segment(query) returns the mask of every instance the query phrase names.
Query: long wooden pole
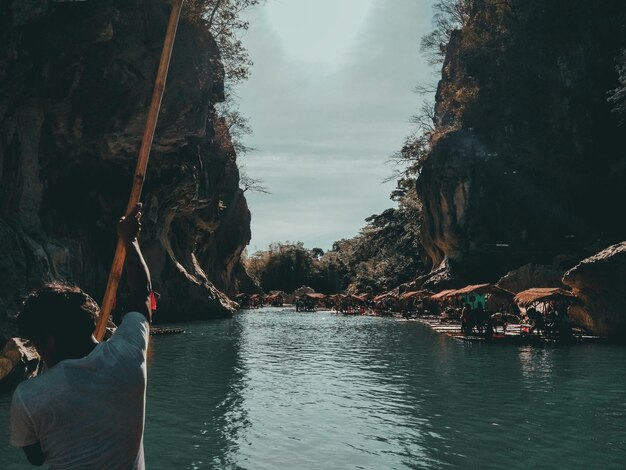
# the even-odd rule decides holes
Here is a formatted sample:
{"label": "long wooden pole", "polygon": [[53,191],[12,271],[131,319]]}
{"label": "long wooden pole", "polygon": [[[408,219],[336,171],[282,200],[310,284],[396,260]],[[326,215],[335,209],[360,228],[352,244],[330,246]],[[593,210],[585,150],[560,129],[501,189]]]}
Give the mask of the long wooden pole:
{"label": "long wooden pole", "polygon": [[[133,182],[126,213],[130,213],[139,201],[146,173],[148,161],[169,67],[170,59],[183,2],[185,0],[172,0],[172,7],[163,48],[161,56],[146,125],[141,143]],[[106,326],[108,322],[121,276],[126,255],[124,244],[118,239],[115,254],[94,335],[98,341],[102,340],[106,331]]]}

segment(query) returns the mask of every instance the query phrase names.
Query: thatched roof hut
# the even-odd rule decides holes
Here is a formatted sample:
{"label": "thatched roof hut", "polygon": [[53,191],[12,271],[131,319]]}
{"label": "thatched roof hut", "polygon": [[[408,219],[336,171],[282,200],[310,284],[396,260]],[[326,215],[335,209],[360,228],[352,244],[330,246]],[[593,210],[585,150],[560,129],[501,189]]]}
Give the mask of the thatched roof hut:
{"label": "thatched roof hut", "polygon": [[441,301],[445,299],[449,293],[453,292],[456,290],[454,289],[447,289],[435,294],[430,297],[431,300],[436,301]]}
{"label": "thatched roof hut", "polygon": [[581,302],[580,300],[569,291],[561,288],[532,288],[518,293],[515,297],[515,302],[522,307],[527,307],[538,302],[563,301],[573,303]]}

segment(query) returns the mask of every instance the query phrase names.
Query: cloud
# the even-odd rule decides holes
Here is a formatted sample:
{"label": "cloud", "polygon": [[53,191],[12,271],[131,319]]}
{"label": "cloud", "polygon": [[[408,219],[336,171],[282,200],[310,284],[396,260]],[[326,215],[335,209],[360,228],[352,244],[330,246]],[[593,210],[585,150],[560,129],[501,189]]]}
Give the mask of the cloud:
{"label": "cloud", "polygon": [[[289,20],[288,15],[279,21],[269,19],[267,10],[259,8],[250,13],[250,29],[244,41],[255,64],[249,81],[241,85],[238,91],[242,113],[249,115],[254,134],[245,142],[259,151],[244,157],[243,162],[251,176],[263,179],[272,195],[246,194],[253,214],[251,251],[265,248],[271,241],[300,240],[307,246],[319,246],[327,250],[335,240],[354,236],[363,225],[365,217],[391,206],[389,195],[394,183],[381,184],[392,171],[385,160],[402,146],[404,138],[413,130],[408,118],[420,108],[421,97],[412,92],[416,83],[431,78],[431,71],[419,53],[419,38],[430,30],[431,1],[399,0],[371,0],[371,7],[357,32],[349,36],[347,44],[337,44],[344,51],[326,64],[305,60],[311,53],[296,58],[288,34],[297,34],[298,28],[277,32],[275,27]],[[293,21],[303,30],[312,26],[302,24],[303,18],[295,8],[288,8],[282,13],[294,15]],[[330,13],[348,18],[351,10],[343,8]],[[323,34],[323,26],[317,18],[311,18],[318,33]]]}

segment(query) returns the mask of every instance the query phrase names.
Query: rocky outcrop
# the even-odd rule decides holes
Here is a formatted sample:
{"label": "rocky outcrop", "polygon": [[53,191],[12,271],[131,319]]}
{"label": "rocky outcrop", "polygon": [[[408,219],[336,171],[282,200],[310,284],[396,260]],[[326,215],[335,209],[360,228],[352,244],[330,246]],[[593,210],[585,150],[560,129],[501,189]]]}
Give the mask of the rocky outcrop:
{"label": "rocky outcrop", "polygon": [[623,341],[626,336],[626,298],[624,294],[626,290],[626,241],[612,246],[589,258],[585,259],[564,275],[563,282],[572,289],[574,294],[583,301],[583,305],[573,307],[572,314],[591,330],[598,334]]}
{"label": "rocky outcrop", "polygon": [[626,199],[626,157],[623,150],[623,130],[619,126],[620,116],[612,111],[606,95],[619,84],[614,60],[626,43],[626,3],[615,0],[606,1],[600,7],[583,0],[557,0],[549,2],[538,0],[480,0],[466,25],[453,33],[448,46],[436,97],[436,129],[431,140],[430,152],[423,163],[417,183],[417,192],[423,204],[423,244],[434,270],[442,268],[462,282],[494,282],[508,271],[529,263],[552,265],[556,256],[567,255],[580,259],[626,236],[626,219],[616,216],[617,206]]}
{"label": "rocky outcrop", "polygon": [[565,271],[558,269],[553,266],[538,265],[530,263],[515,270],[509,272],[498,281],[497,286],[510,292],[517,293],[532,288],[562,288],[566,287],[562,283],[562,279]]}
{"label": "rocky outcrop", "polygon": [[21,381],[34,377],[42,370],[43,366],[42,362],[35,348],[29,343],[17,338],[11,338],[6,343],[0,353],[0,391],[10,389],[17,385]]}
{"label": "rocky outcrop", "polygon": [[[102,296],[116,241],[115,224],[126,203],[169,13],[168,1],[111,0],[76,2],[1,0],[0,7],[0,244],[4,253],[0,260],[0,312],[14,312],[24,292],[54,278],[75,282],[98,299]],[[223,100],[223,71],[216,43],[208,32],[182,17],[177,35],[143,195],[145,210],[142,243],[152,274],[155,289],[162,294],[158,312],[161,319],[203,318],[230,314],[235,306],[223,293],[234,294],[239,282],[249,282],[238,258],[250,239],[250,214],[240,186],[236,157],[225,123],[218,117],[213,104]]]}
{"label": "rocky outcrop", "polygon": [[435,267],[439,268],[446,259],[451,262],[462,261],[466,253],[470,251],[470,239],[467,232],[473,228],[469,224],[480,226],[480,201],[472,200],[480,196],[480,192],[474,190],[474,184],[480,185],[482,181],[476,181],[480,176],[477,171],[489,158],[488,152],[477,138],[466,132],[451,133],[440,139],[433,148],[430,160],[433,162],[424,169],[419,182],[423,203],[424,222],[422,234],[425,248]]}
{"label": "rocky outcrop", "polygon": [[456,274],[450,264],[450,259],[444,259],[438,267],[425,275],[419,277],[414,281],[408,284],[407,288],[403,290],[405,291],[425,289],[434,292],[438,292],[443,290],[463,287],[461,283],[462,281],[461,277]]}

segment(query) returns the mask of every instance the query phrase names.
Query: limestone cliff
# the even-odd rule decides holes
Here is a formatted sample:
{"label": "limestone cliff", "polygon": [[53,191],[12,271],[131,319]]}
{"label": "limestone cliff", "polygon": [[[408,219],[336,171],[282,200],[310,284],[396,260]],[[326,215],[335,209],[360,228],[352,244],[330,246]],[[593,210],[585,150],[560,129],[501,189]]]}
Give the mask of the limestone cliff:
{"label": "limestone cliff", "polygon": [[[0,0],[0,245],[4,254],[0,259],[0,316],[13,314],[23,294],[47,280],[60,278],[77,283],[97,299],[102,297],[116,241],[115,222],[125,208],[169,14],[168,1],[114,0],[68,2],[57,0]],[[145,209],[142,243],[153,278],[154,288],[162,294],[157,317],[162,320],[207,318],[232,313],[234,305],[224,294],[234,294],[239,282],[248,282],[239,258],[250,237],[250,214],[241,189],[235,153],[225,123],[218,117],[214,105],[224,99],[223,71],[217,46],[210,34],[183,17],[180,23],[143,194]]]}
{"label": "limestone cliff", "polygon": [[[508,271],[530,262],[552,266],[558,254],[580,259],[626,237],[626,219],[619,214],[626,197],[626,155],[623,144],[624,128],[619,126],[620,117],[610,109],[615,105],[606,101],[610,92],[620,85],[614,63],[626,43],[626,2],[610,0],[598,4],[584,0],[479,0],[465,26],[451,34],[436,97],[436,130],[416,186],[424,208],[423,242],[434,269],[442,268],[461,281],[494,281]],[[555,267],[568,269],[574,264]]]}
{"label": "limestone cliff", "polygon": [[608,337],[625,341],[626,335],[626,300],[624,296],[626,289],[626,241],[607,248],[599,253],[582,261],[564,275],[563,282],[573,289],[574,294],[582,300],[582,305],[573,306],[572,314],[578,321],[593,331]]}

